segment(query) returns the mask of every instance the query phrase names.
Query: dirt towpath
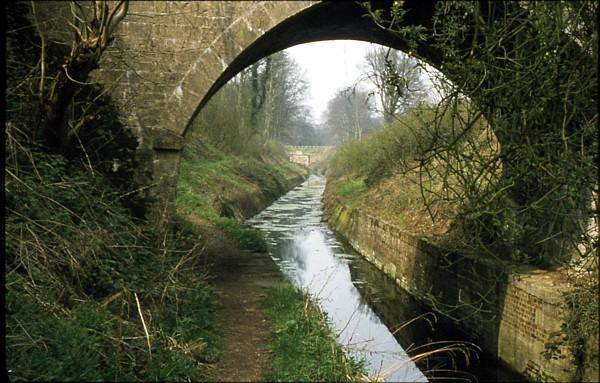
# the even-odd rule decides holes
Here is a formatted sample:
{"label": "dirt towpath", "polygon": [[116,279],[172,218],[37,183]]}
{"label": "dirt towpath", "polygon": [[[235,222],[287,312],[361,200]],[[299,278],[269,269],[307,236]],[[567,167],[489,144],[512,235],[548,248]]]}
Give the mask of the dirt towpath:
{"label": "dirt towpath", "polygon": [[264,310],[264,303],[267,288],[282,280],[283,276],[274,261],[267,254],[250,253],[241,251],[222,232],[203,221],[195,219],[194,224],[200,227],[204,237],[207,241],[206,253],[213,264],[210,282],[220,297],[223,306],[220,311],[219,322],[223,329],[224,352],[221,359],[212,366],[208,373],[211,381],[231,382],[262,381],[262,371],[268,359],[267,347],[272,337],[272,325]]}

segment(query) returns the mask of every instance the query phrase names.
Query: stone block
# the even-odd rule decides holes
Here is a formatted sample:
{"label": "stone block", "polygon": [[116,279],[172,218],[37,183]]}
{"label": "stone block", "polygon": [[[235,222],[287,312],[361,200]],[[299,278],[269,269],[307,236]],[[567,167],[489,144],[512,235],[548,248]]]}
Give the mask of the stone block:
{"label": "stone block", "polygon": [[159,128],[153,128],[152,131],[152,148],[155,150],[167,151],[165,150],[174,151],[178,151],[182,150],[184,145],[184,141],[183,137],[177,134],[165,129]]}

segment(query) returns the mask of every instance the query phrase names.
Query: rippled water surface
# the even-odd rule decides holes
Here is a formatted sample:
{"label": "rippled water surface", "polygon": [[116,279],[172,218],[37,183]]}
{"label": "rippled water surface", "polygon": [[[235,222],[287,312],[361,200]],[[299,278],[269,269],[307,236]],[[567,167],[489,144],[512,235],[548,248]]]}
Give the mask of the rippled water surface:
{"label": "rippled water surface", "polygon": [[423,374],[409,358],[392,333],[370,306],[359,289],[364,282],[356,273],[352,266],[358,256],[339,241],[334,234],[322,220],[321,200],[325,185],[325,178],[312,174],[307,181],[284,196],[272,205],[251,219],[247,223],[263,231],[268,241],[271,255],[285,274],[295,285],[306,289],[314,296],[318,298],[321,306],[328,316],[341,344],[347,346],[350,354],[359,357],[364,357],[368,363],[369,376],[381,375],[388,381],[428,381]]}

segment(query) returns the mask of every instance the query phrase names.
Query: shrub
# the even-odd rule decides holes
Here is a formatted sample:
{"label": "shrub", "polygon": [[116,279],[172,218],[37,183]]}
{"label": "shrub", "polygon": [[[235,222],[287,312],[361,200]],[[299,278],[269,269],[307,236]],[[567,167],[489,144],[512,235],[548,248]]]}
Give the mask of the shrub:
{"label": "shrub", "polygon": [[99,173],[83,170],[69,163],[63,156],[29,148],[13,140],[9,148],[19,148],[9,153],[5,170],[7,203],[5,255],[6,279],[7,366],[11,379],[78,380],[185,380],[202,378],[200,363],[217,357],[219,348],[215,314],[218,305],[215,297],[202,279],[199,259],[202,255],[195,245],[198,238],[183,221],[167,239],[151,227],[134,220],[118,198],[119,194]]}

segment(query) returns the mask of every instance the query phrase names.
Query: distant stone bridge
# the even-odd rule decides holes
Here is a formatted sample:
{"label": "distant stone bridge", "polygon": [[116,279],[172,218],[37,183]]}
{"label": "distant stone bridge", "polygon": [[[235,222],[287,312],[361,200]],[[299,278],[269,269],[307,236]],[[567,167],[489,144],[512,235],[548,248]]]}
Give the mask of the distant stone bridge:
{"label": "distant stone bridge", "polygon": [[289,160],[291,162],[299,164],[309,168],[315,165],[323,162],[332,152],[334,148],[333,146],[285,146],[286,150],[288,154]]}

